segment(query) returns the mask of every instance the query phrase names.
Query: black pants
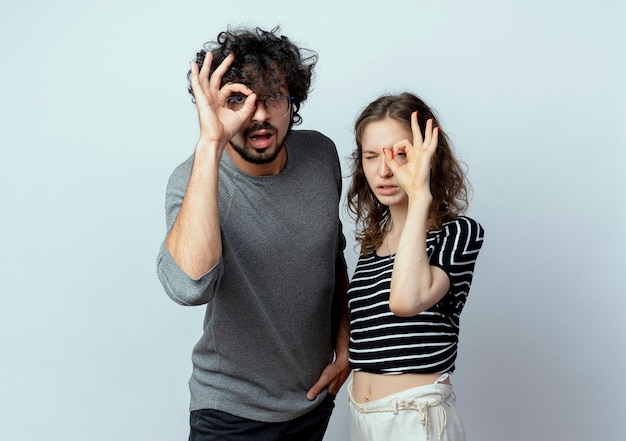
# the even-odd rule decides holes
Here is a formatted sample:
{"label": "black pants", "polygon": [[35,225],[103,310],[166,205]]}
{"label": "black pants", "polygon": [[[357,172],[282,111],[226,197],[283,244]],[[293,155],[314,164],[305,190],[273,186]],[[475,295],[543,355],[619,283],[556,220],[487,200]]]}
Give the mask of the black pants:
{"label": "black pants", "polygon": [[334,405],[335,396],[328,394],[317,407],[306,414],[287,422],[273,423],[260,422],[239,417],[220,411],[208,409],[193,411],[190,416],[190,430],[189,441],[321,441],[327,428]]}

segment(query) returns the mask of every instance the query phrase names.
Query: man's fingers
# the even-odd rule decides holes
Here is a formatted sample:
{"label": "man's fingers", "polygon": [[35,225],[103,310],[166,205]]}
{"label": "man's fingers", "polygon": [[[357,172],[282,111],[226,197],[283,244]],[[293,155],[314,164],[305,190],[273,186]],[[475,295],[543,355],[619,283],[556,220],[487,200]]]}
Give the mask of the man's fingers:
{"label": "man's fingers", "polygon": [[322,376],[309,390],[307,393],[307,399],[312,400],[314,400],[317,396],[326,386],[326,381],[322,381]]}
{"label": "man's fingers", "polygon": [[198,81],[198,66],[196,62],[191,62],[190,65],[191,76],[190,78],[192,89],[197,85]]}
{"label": "man's fingers", "polygon": [[246,96],[246,98],[243,110],[245,109],[245,113],[249,113],[254,112],[256,108],[256,104],[257,96],[252,89],[241,83],[227,83],[218,91],[222,96],[225,99],[236,93],[238,93]]}
{"label": "man's fingers", "polygon": [[200,83],[200,77],[198,64],[195,62],[190,63],[191,71],[191,77],[190,79],[191,87],[196,104],[202,104],[206,102],[205,95],[202,87]]}
{"label": "man's fingers", "polygon": [[220,64],[215,70],[211,76],[209,80],[212,87],[219,89],[223,78],[225,74],[230,67],[234,59],[234,54],[229,54]]}
{"label": "man's fingers", "polygon": [[324,369],[319,378],[317,382],[311,387],[307,393],[307,399],[312,400],[316,398],[319,393],[321,393],[324,388],[328,388],[328,392],[335,394],[339,391],[334,390],[335,386],[337,386],[337,376],[339,372],[334,364],[330,364]]}
{"label": "man's fingers", "polygon": [[212,62],[213,56],[212,52],[206,52],[202,65],[199,72],[199,82],[201,86],[205,89],[209,87],[209,74]]}

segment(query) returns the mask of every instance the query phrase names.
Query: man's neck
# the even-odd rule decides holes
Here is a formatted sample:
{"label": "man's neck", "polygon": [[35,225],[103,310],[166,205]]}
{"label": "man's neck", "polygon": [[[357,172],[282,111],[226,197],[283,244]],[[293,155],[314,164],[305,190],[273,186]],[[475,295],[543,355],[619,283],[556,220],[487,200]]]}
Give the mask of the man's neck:
{"label": "man's neck", "polygon": [[270,176],[277,175],[285,168],[287,161],[287,152],[285,147],[283,147],[276,158],[271,162],[263,164],[257,164],[244,159],[230,144],[226,144],[225,151],[229,156],[234,165],[243,172],[252,176]]}

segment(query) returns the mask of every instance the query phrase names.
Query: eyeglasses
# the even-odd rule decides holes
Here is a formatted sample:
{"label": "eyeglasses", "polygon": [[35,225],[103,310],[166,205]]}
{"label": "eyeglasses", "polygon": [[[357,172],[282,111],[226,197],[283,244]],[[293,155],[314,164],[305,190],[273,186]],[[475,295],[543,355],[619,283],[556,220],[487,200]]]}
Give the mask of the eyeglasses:
{"label": "eyeglasses", "polygon": [[[288,114],[292,104],[292,97],[279,93],[275,93],[263,99],[256,100],[258,102],[262,102],[266,111],[272,116],[279,118]],[[226,101],[228,108],[232,110],[237,111],[243,108],[245,101],[247,97],[245,95],[237,94],[227,98]]]}

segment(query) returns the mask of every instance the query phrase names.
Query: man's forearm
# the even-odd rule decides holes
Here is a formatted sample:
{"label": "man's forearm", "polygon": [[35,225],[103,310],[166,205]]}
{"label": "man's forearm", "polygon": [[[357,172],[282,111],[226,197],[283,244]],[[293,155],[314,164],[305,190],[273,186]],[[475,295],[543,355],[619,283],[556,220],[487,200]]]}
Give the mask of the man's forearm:
{"label": "man's forearm", "polygon": [[222,247],[219,219],[218,196],[218,178],[221,150],[200,141],[196,147],[194,161],[187,189],[179,213],[166,238],[166,247],[180,268],[193,279],[198,279],[217,263],[221,257]]}
{"label": "man's forearm", "polygon": [[348,277],[347,272],[342,272],[335,275],[335,287],[333,297],[333,314],[332,318],[334,345],[337,359],[345,359],[346,363],[348,359],[349,325],[349,311],[347,301]]}

